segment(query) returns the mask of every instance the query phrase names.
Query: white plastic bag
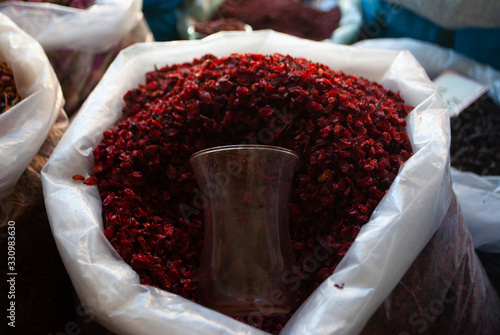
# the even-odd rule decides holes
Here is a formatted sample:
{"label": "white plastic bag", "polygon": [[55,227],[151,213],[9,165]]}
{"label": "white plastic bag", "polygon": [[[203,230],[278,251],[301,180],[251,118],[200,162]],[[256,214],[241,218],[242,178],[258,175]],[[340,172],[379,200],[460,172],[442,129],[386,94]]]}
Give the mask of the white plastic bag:
{"label": "white plastic bag", "polygon": [[473,240],[475,249],[485,252],[492,253],[500,253],[500,176],[482,176],[469,172],[462,172],[452,167],[451,174],[453,185],[453,189],[459,199],[462,212],[469,231]]}
{"label": "white plastic bag", "polygon": [[11,18],[17,25],[31,35],[47,50],[59,50],[63,45],[65,49],[73,49],[97,53],[108,50],[115,45],[118,41],[135,27],[142,17],[141,12],[142,0],[96,0],[94,5],[86,9],[80,9],[47,3],[13,2],[0,3],[0,11]]}
{"label": "white plastic bag", "polygon": [[[453,189],[457,196],[468,228],[471,233],[475,248],[485,252],[500,253],[500,176],[480,176],[473,173],[464,173],[452,168],[451,173],[453,184]],[[500,105],[500,72],[491,67],[477,62],[461,55],[450,49],[444,48],[431,43],[418,41],[413,39],[405,38],[401,39],[375,39],[358,42],[354,46],[379,49],[409,50],[422,65],[430,77],[434,78],[448,68],[488,85],[489,89],[488,93],[495,103]]]}
{"label": "white plastic bag", "polygon": [[153,40],[152,34],[143,17],[141,0],[126,0],[122,1],[108,0],[96,0],[95,4],[86,9],[80,9],[47,3],[23,2],[13,1],[0,3],[0,11],[9,17],[19,26],[38,41],[43,47],[57,75],[62,88],[65,99],[65,111],[71,116],[78,108],[88,95],[90,91],[100,79],[111,62],[120,50],[136,42],[144,42]]}
{"label": "white plastic bag", "polygon": [[373,214],[371,219],[361,230],[352,246],[331,277],[320,286],[296,313],[283,330],[281,334],[355,334],[360,332],[367,321],[400,280],[445,218],[453,198],[449,174],[448,151],[449,137],[448,128],[449,116],[445,104],[421,67],[409,52],[375,51],[327,43],[313,42],[270,31],[260,31],[249,34],[237,32],[217,33],[202,40],[144,44],[137,44],[121,52],[83,106],[42,171],[45,201],[53,232],[59,251],[83,305],[103,326],[119,334],[262,334],[258,330],[168,292],[140,284],[138,275],[119,257],[103,234],[102,207],[97,187],[74,182],[71,177],[76,173],[90,175],[93,165],[93,149],[103,137],[102,133],[114,124],[121,115],[124,93],[143,82],[145,73],[157,66],[187,62],[208,53],[223,57],[233,52],[270,54],[276,52],[304,58],[328,65],[334,70],[340,70],[376,81],[395,91],[399,91],[407,103],[416,107],[408,117],[408,131],[415,154],[405,163],[390,189]]}
{"label": "white plastic bag", "polygon": [[0,116],[0,200],[8,195],[45,140],[57,117],[65,113],[62,108],[64,102],[61,89],[56,76],[40,44],[4,15],[0,13],[0,59],[6,63],[12,69],[17,88],[22,100]]}
{"label": "white plastic bag", "polygon": [[[360,0],[315,0],[311,2],[313,7],[323,10],[329,10],[338,5],[341,12],[341,16],[338,28],[334,30],[330,39],[331,42],[341,44],[350,44],[356,41],[363,22]],[[223,3],[223,0],[195,0],[188,5],[182,12],[177,24],[179,35],[185,39],[188,39],[188,27],[197,20],[208,20],[219,6]]]}

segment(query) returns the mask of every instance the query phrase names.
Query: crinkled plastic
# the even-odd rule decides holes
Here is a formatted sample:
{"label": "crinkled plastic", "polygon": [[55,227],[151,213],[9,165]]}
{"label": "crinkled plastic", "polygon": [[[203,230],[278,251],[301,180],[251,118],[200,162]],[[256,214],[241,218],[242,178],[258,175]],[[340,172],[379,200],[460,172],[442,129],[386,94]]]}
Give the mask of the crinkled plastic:
{"label": "crinkled plastic", "polygon": [[[334,30],[330,39],[331,42],[342,44],[351,44],[357,39],[363,22],[360,0],[314,0],[310,3],[316,8],[324,10],[328,10],[337,6],[341,9],[341,17],[338,28]],[[179,33],[184,39],[188,39],[188,27],[194,22],[195,18],[199,20],[207,20],[224,0],[195,0],[190,3],[182,12],[177,24]]]}
{"label": "crinkled plastic", "polygon": [[[449,114],[444,102],[422,68],[410,53],[361,49],[329,43],[309,41],[270,31],[259,31],[251,33],[231,32],[218,33],[201,40],[137,44],[122,51],[82,107],[42,171],[45,201],[53,233],[60,253],[82,303],[100,324],[119,334],[263,334],[259,330],[168,292],[140,284],[138,275],[119,257],[103,234],[102,207],[97,187],[72,181],[73,174],[90,175],[93,165],[93,149],[103,137],[102,133],[114,124],[121,115],[124,93],[143,82],[145,73],[157,66],[187,62],[208,53],[223,57],[233,52],[270,54],[276,52],[327,64],[332,68],[379,82],[389,89],[399,91],[408,104],[416,107],[408,117],[407,129],[415,153],[402,167],[393,184],[333,274],[313,293],[282,330],[282,334],[357,334],[393,290],[443,222],[454,198],[451,186],[448,153],[449,139]],[[490,285],[481,277],[473,280],[474,285]],[[408,322],[406,317],[399,322]]]}
{"label": "crinkled plastic", "polygon": [[408,50],[412,53],[422,66],[430,78],[434,79],[445,70],[449,68],[461,74],[468,76],[481,82],[489,86],[489,96],[498,104],[500,104],[500,72],[491,66],[479,63],[448,48],[442,47],[432,43],[420,41],[410,38],[382,38],[378,39],[373,39],[363,40],[354,44],[356,47],[397,50]]}
{"label": "crinkled plastic", "polygon": [[451,172],[454,191],[458,197],[464,218],[473,240],[475,249],[485,252],[500,254],[500,176],[480,176],[474,173],[460,171],[452,167]]}
{"label": "crinkled plastic", "polygon": [[141,18],[142,0],[96,0],[94,5],[86,9],[79,9],[42,2],[38,3],[11,1],[0,4],[0,11],[11,18],[15,23],[38,41],[47,50],[59,50],[63,45],[65,49],[71,49],[96,53],[109,50],[121,39],[137,25]]}
{"label": "crinkled plastic", "polygon": [[17,88],[22,100],[0,116],[0,200],[10,193],[20,177],[44,142],[57,117],[65,112],[62,108],[64,101],[61,88],[52,67],[39,43],[22,30],[5,15],[0,14],[0,59],[8,64],[12,68]]}
{"label": "crinkled plastic", "polygon": [[498,334],[500,330],[500,316],[499,303],[494,290],[473,248],[472,240],[468,232],[455,197],[453,197],[446,215],[437,231],[392,292],[384,301],[371,318],[361,333],[366,335],[391,334],[405,335],[410,334]]}
{"label": "crinkled plastic", "polygon": [[[453,189],[457,196],[468,228],[472,236],[475,248],[485,252],[500,253],[500,176],[482,176],[472,173],[464,173],[452,168],[451,173],[453,184]],[[430,77],[435,78],[443,71],[450,68],[457,72],[475,79],[489,86],[489,96],[494,100],[496,104],[500,105],[500,72],[489,66],[477,62],[461,55],[450,49],[437,46],[433,44],[406,38],[401,39],[375,39],[358,42],[354,46],[380,49],[409,50],[422,65]]]}
{"label": "crinkled plastic", "polygon": [[143,17],[141,0],[96,0],[94,5],[86,9],[80,9],[40,2],[40,3],[12,1],[0,4],[0,11],[11,18],[14,22],[31,35],[43,46],[57,75],[65,97],[65,111],[71,116],[78,108],[98,82],[111,62],[120,50],[136,42],[144,42],[153,40],[152,34]]}

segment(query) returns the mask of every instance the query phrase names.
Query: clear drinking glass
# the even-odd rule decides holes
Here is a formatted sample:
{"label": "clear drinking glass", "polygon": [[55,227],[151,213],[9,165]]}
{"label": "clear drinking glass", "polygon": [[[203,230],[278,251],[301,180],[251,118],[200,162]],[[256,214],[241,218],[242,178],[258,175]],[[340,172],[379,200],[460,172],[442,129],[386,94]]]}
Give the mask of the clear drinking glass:
{"label": "clear drinking glass", "polygon": [[190,159],[205,201],[204,213],[205,223],[204,246],[200,270],[199,299],[201,304],[228,315],[237,316],[259,313],[263,315],[276,315],[289,313],[294,294],[284,280],[285,272],[293,266],[295,262],[290,240],[288,222],[288,208],[291,185],[298,156],[292,151],[285,148],[261,145],[235,145],[211,148],[195,153]]}

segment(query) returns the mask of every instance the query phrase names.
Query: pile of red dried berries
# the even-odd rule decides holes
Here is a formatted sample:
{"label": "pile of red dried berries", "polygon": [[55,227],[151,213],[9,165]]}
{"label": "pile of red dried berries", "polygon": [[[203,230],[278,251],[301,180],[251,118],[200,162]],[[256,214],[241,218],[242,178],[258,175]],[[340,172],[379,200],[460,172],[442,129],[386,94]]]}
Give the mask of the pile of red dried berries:
{"label": "pile of red dried berries", "polygon": [[6,111],[20,101],[21,99],[17,91],[12,70],[5,63],[0,61],[0,94],[1,92],[0,101],[0,115]]}
{"label": "pile of red dried berries", "polygon": [[[283,55],[234,54],[223,58],[206,55],[192,62],[164,67],[146,74],[146,83],[128,92],[124,97],[123,116],[114,127],[104,132],[104,137],[94,151],[94,178],[89,183],[97,183],[103,205],[104,234],[122,257],[140,275],[141,283],[156,286],[195,301],[200,254],[203,243],[203,198],[199,191],[189,161],[190,155],[204,148],[222,145],[252,143],[276,145],[294,150],[300,158],[296,171],[289,208],[291,237],[298,265],[286,279],[296,293],[296,308],[325,279],[332,273],[390,186],[400,167],[412,154],[404,120],[410,109],[399,95],[377,84],[355,76],[333,71],[327,66]],[[291,315],[280,317],[265,317],[244,321],[270,332],[279,332]]]}

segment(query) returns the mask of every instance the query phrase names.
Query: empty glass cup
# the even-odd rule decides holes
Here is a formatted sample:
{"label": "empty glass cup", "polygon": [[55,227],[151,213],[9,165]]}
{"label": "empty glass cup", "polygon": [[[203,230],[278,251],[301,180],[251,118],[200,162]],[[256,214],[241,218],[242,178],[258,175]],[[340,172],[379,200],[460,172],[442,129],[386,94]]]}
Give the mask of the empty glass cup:
{"label": "empty glass cup", "polygon": [[200,303],[210,308],[231,316],[248,315],[254,313],[261,315],[276,315],[289,313],[293,298],[293,293],[285,280],[286,273],[295,263],[289,234],[288,219],[288,208],[290,191],[295,168],[299,156],[285,148],[261,145],[235,145],[212,148],[195,153],[190,159],[205,201],[204,213],[205,223],[205,233],[204,246],[200,271],[199,296]]}

